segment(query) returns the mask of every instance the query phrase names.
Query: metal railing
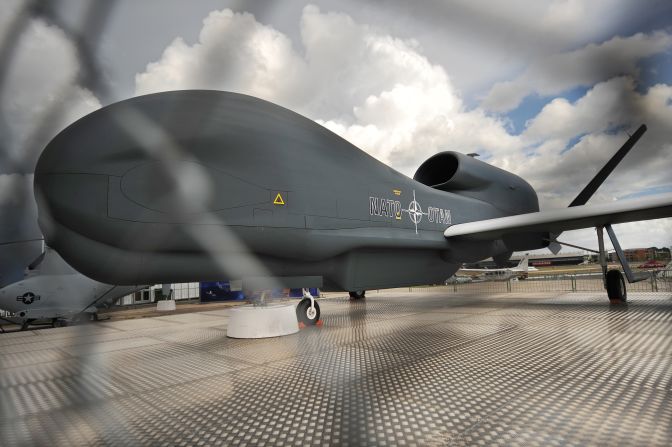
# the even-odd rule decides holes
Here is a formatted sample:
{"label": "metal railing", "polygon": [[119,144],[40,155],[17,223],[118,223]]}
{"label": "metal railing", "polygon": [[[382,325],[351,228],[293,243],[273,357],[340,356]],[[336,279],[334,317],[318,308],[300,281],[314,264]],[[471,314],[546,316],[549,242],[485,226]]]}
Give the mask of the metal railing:
{"label": "metal railing", "polygon": [[[449,284],[441,288],[449,291],[458,292],[502,293],[509,292],[596,292],[604,290],[603,281],[600,273],[576,273],[574,274],[566,274],[531,276],[525,279],[514,278],[501,281],[477,281]],[[646,280],[626,285],[628,291],[641,293],[648,292],[672,292],[672,270],[649,271],[649,276]]]}

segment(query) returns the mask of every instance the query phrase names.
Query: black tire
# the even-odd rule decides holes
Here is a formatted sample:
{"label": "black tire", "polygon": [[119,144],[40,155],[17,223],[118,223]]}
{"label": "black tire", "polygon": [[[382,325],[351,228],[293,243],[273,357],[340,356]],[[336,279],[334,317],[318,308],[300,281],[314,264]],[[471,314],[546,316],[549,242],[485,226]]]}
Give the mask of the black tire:
{"label": "black tire", "polygon": [[28,330],[29,326],[33,323],[34,319],[27,319],[23,321],[21,325],[21,329],[19,330],[23,331]]}
{"label": "black tire", "polygon": [[350,291],[349,294],[350,298],[354,300],[364,299],[365,297],[365,290],[359,290],[355,291]]}
{"label": "black tire", "polygon": [[297,320],[307,326],[312,325],[316,325],[320,318],[320,310],[319,305],[316,300],[314,305],[315,309],[315,313],[311,315],[311,300],[308,298],[303,298],[298,304],[296,310],[297,316]]}
{"label": "black tire", "polygon": [[67,320],[58,318],[54,318],[52,321],[52,327],[55,328],[67,327],[69,324],[69,322]]}
{"label": "black tire", "polygon": [[626,302],[627,298],[627,292],[624,279],[622,273],[618,270],[609,270],[606,276],[607,290],[608,298],[612,304],[621,304]]}

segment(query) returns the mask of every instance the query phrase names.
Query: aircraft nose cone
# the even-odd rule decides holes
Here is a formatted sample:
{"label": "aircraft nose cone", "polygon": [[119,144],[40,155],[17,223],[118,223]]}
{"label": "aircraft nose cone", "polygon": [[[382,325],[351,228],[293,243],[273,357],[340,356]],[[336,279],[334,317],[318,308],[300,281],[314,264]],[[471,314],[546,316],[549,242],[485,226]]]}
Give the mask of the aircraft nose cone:
{"label": "aircraft nose cone", "polygon": [[262,167],[282,171],[271,156],[268,134],[287,133],[286,118],[307,120],[282,108],[249,96],[214,91],[178,91],[138,97],[110,105],[86,116],[59,133],[46,147],[37,164],[34,183],[40,227],[48,244],[57,250],[67,262],[81,272],[102,282],[117,284],[149,283],[128,278],[135,272],[147,265],[146,253],[194,253],[203,251],[183,224],[199,225],[203,235],[218,225],[251,225],[254,206],[269,206],[272,202],[272,189],[262,184],[269,175],[259,176],[256,171]]}

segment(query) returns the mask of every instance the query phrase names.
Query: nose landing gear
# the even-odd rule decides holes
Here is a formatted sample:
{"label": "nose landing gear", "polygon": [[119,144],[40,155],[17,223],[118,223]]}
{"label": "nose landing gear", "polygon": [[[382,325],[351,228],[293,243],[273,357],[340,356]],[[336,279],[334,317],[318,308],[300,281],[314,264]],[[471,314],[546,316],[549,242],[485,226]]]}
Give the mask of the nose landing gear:
{"label": "nose landing gear", "polygon": [[296,311],[298,321],[306,326],[315,325],[317,324],[320,318],[320,309],[318,304],[308,289],[304,288],[303,291],[303,297],[297,306]]}

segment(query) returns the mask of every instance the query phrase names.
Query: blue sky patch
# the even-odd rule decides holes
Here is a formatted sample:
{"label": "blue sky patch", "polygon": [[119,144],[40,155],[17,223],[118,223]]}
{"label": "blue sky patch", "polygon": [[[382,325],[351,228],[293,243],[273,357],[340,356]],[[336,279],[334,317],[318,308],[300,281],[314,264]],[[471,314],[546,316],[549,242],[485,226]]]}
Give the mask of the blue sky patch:
{"label": "blue sky patch", "polygon": [[636,89],[641,94],[645,94],[649,87],[658,84],[672,84],[672,52],[667,52],[654,55],[641,61],[639,65],[640,67],[640,75]]}
{"label": "blue sky patch", "polygon": [[571,138],[568,142],[565,148],[561,151],[561,155],[567,152],[573,148],[586,134],[587,133],[583,133]]}
{"label": "blue sky patch", "polygon": [[625,199],[629,199],[647,196],[651,195],[662,194],[672,192],[672,184],[667,185],[663,185],[646,188],[646,189],[632,193],[619,197],[619,200]]}
{"label": "blue sky patch", "polygon": [[510,121],[512,125],[512,134],[519,134],[523,132],[525,128],[525,122],[535,117],[552,98],[546,97],[541,97],[536,94],[531,94],[524,98],[520,105],[515,109],[507,113],[506,116]]}
{"label": "blue sky patch", "polygon": [[584,96],[591,87],[585,86],[579,86],[555,96],[540,96],[535,93],[528,95],[515,110],[511,111],[505,115],[510,121],[513,128],[512,130],[513,134],[521,134],[525,129],[525,123],[529,120],[537,116],[546,104],[556,98],[563,98],[573,103]]}

